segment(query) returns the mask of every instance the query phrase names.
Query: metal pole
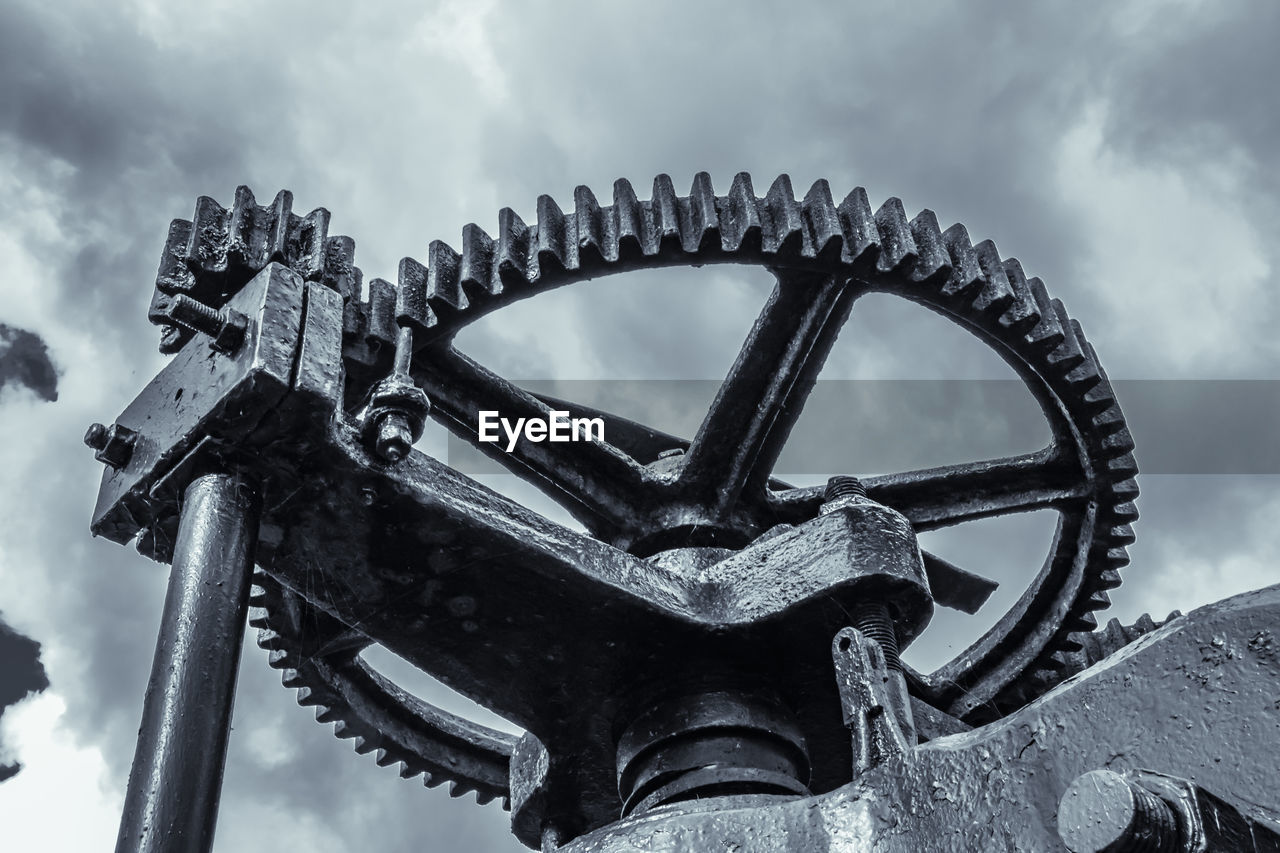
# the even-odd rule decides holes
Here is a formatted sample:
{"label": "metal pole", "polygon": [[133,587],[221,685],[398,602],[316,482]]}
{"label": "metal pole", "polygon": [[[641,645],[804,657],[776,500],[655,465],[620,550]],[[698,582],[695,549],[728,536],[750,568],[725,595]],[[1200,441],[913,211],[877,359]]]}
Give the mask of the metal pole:
{"label": "metal pole", "polygon": [[253,484],[235,474],[211,474],[196,478],[185,491],[168,589],[115,853],[207,853],[211,850],[231,720],[238,665],[244,631],[261,501]]}

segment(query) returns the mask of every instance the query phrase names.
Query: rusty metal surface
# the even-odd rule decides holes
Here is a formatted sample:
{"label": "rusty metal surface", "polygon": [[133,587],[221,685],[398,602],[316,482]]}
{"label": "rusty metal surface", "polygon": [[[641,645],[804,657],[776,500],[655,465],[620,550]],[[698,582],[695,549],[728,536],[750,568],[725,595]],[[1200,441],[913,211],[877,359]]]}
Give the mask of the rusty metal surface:
{"label": "rusty metal surface", "polygon": [[116,846],[117,853],[207,853],[211,850],[248,602],[260,501],[253,484],[234,474],[213,473],[195,478],[186,489],[165,604]]}
{"label": "rusty metal surface", "polygon": [[[860,188],[837,205],[821,180],[799,201],[784,175],[759,199],[745,174],[721,197],[702,173],[683,197],[660,175],[647,202],[620,180],[608,206],[580,187],[568,214],[544,195],[533,226],[503,209],[496,238],[468,225],[459,252],[436,240],[425,263],[402,261],[398,286],[375,278],[363,299],[351,239],[327,236],[328,212],[294,216],[286,193],[264,208],[242,187],[229,210],[203,197],[192,221],[173,224],[158,278],[151,316],[166,327],[161,347],[178,355],[111,428],[133,432],[131,453],[105,474],[93,530],[123,542],[141,530],[146,552],[164,560],[193,451],[251,471],[263,483],[259,639],[301,700],[385,765],[513,806],[513,829],[525,843],[562,842],[615,821],[628,797],[649,809],[728,780],[711,770],[719,736],[617,764],[618,734],[672,696],[735,695],[723,712],[766,693],[788,710],[761,732],[795,722],[807,759],[790,765],[764,747],[734,771],[758,793],[791,779],[820,796],[846,787],[855,773],[830,654],[832,638],[853,622],[873,635],[890,666],[885,697],[908,747],[914,727],[927,739],[999,721],[1058,682],[1126,563],[1137,471],[1123,417],[1090,345],[1056,300],[988,241],[973,246],[961,225],[942,231],[928,210],[909,221],[895,198],[873,212]],[[696,436],[685,441],[606,414],[610,442],[518,444],[512,453],[478,445],[562,504],[588,528],[586,536],[561,528],[408,446],[426,413],[473,443],[481,409],[515,417],[547,414],[550,401],[528,394],[453,348],[456,331],[492,310],[555,287],[632,269],[709,263],[760,264],[778,281]],[[860,296],[875,291],[906,298],[957,322],[995,350],[1028,384],[1052,430],[1053,442],[1038,453],[866,479],[863,503],[824,513],[823,489],[796,489],[771,478],[771,469],[838,333]],[[896,655],[926,624],[934,604],[974,612],[995,584],[918,550],[916,531],[1044,507],[1060,512],[1060,528],[1026,592],[995,627],[936,674],[916,673],[897,664]],[[377,675],[359,655],[376,642],[529,731],[518,741],[426,706]],[[893,624],[874,629],[868,600]],[[120,450],[104,429],[93,441]]]}
{"label": "rusty metal surface", "polygon": [[[924,849],[968,851],[1063,851],[1056,824],[1060,800],[1078,776],[1097,769],[1153,771],[1189,780],[1219,803],[1233,802],[1254,836],[1231,836],[1209,851],[1269,851],[1280,820],[1280,797],[1273,781],[1280,762],[1280,711],[1275,702],[1280,673],[1276,634],[1280,621],[1280,587],[1272,587],[1204,607],[1174,621],[1019,711],[975,731],[938,739],[884,761],[844,787],[820,797],[676,805],[606,827],[559,848],[566,853],[691,853],[703,850],[910,853]],[[1105,709],[1106,725],[1096,718]]]}

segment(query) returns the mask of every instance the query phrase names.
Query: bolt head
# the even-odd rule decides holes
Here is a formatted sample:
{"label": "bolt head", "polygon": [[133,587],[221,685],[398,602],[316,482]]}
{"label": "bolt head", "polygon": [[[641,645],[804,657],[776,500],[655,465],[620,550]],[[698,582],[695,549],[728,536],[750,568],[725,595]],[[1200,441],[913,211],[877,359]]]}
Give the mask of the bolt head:
{"label": "bolt head", "polygon": [[413,435],[405,417],[397,412],[385,414],[378,424],[375,445],[376,454],[385,461],[393,464],[402,461],[409,453],[412,447]]}
{"label": "bolt head", "polygon": [[1083,774],[1074,780],[1062,797],[1058,811],[1058,833],[1071,853],[1103,853],[1132,849],[1159,851],[1174,849],[1159,843],[1157,827],[1149,825],[1153,816],[1146,813],[1139,803],[1140,794],[1127,778],[1110,770],[1100,769]]}
{"label": "bolt head", "polygon": [[83,441],[86,446],[92,449],[99,450],[105,446],[107,439],[107,429],[102,423],[93,423],[88,428],[85,433]]}
{"label": "bolt head", "polygon": [[85,444],[96,450],[95,459],[115,469],[120,469],[127,465],[132,454],[137,435],[133,430],[116,424],[108,427],[95,423],[88,428],[84,437]]}
{"label": "bolt head", "polygon": [[221,324],[213,336],[211,345],[216,351],[231,356],[239,348],[245,337],[248,325],[248,318],[242,313],[229,308],[224,308],[220,313]]}

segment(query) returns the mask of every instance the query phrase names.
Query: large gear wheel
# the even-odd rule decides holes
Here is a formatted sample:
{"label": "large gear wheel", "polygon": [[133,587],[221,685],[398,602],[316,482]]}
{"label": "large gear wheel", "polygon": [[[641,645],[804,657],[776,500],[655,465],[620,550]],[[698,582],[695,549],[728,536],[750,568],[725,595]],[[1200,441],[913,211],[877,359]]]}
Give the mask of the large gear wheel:
{"label": "large gear wheel", "polygon": [[[1113,391],[1078,323],[1013,258],[1003,260],[990,240],[974,245],[960,224],[942,231],[930,210],[909,220],[897,198],[872,211],[864,190],[856,189],[837,205],[821,180],[798,202],[785,175],[757,198],[747,174],[737,175],[727,195],[716,196],[706,173],[696,176],[689,196],[677,196],[668,177],[655,179],[651,201],[640,201],[627,181],[615,183],[612,205],[603,206],[581,186],[567,215],[546,195],[538,199],[538,223],[528,226],[510,209],[502,210],[496,239],[472,224],[463,231],[461,251],[433,241],[426,262],[402,261],[398,290],[374,280],[367,301],[348,305],[347,397],[354,406],[384,367],[397,323],[415,330],[414,378],[432,401],[432,416],[478,447],[475,413],[484,407],[519,414],[546,412],[547,401],[526,393],[463,356],[451,345],[456,332],[483,315],[552,288],[610,274],[657,267],[725,263],[760,265],[779,280],[696,437],[688,442],[609,416],[605,432],[611,445],[531,445],[492,457],[539,486],[581,520],[597,540],[644,557],[675,547],[742,548],[777,524],[797,524],[818,515],[821,489],[791,488],[771,479],[771,469],[838,333],[859,295],[880,291],[916,302],[958,323],[996,351],[1029,386],[1051,428],[1052,443],[1034,454],[864,479],[869,497],[902,513],[920,531],[1016,512],[1054,508],[1060,519],[1048,556],[1026,591],[998,623],[956,658],[932,674],[908,673],[911,693],[938,710],[975,726],[998,718],[1043,693],[1081,645],[1076,635],[1093,630],[1126,561],[1137,491],[1133,446]],[[475,791],[482,800],[507,797],[505,767],[514,739],[431,708],[395,687],[363,664],[358,652],[370,642],[265,575],[259,579],[261,642],[304,702],[384,764],[401,763],[403,775],[427,774],[428,785],[449,778],[458,792]],[[937,603],[971,611],[981,582],[936,558],[925,558]],[[555,407],[589,412],[558,400]]]}

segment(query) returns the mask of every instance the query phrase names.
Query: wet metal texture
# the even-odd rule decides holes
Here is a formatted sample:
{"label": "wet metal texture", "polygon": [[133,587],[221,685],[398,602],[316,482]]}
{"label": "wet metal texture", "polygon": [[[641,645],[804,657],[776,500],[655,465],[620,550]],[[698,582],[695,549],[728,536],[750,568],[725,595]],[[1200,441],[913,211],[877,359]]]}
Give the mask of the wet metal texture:
{"label": "wet metal texture", "polygon": [[[1071,781],[1094,770],[1146,772],[1193,780],[1194,798],[1263,828],[1275,804],[1258,800],[1272,748],[1239,751],[1231,771],[1202,759],[1274,724],[1274,652],[1245,627],[1277,616],[1274,589],[1170,622],[1093,630],[1127,561],[1137,488],[1133,446],[1110,385],[1079,325],[1017,261],[924,211],[910,220],[896,198],[873,210],[861,188],[837,203],[823,180],[798,200],[784,175],[759,198],[744,173],[720,196],[701,173],[685,197],[660,175],[648,201],[619,180],[607,205],[580,186],[568,211],[543,195],[533,225],[504,208],[494,235],[469,224],[457,249],[439,240],[400,264],[397,283],[361,277],[350,238],[328,236],[328,212],[294,215],[287,192],[263,207],[242,187],[230,209],[201,197],[193,217],[171,225],[150,312],[173,359],[111,426],[94,425],[85,438],[106,465],[92,530],[190,573],[193,508],[183,491],[213,470],[252,477],[263,512],[231,511],[221,538],[258,543],[250,619],[282,680],[338,734],[402,775],[510,807],[514,834],[528,846],[588,851],[763,850],[1061,850],[1057,808]],[[454,348],[456,332],[487,313],[553,288],[632,270],[713,263],[764,266],[778,281],[695,435],[671,436],[621,417],[526,392]],[[1050,445],[1033,453],[795,489],[771,472],[844,322],[866,293],[888,293],[942,314],[992,348],[1027,384],[1052,432]],[[1027,590],[982,637],[933,674],[915,672],[898,657],[940,606],[974,614],[989,600],[996,583],[918,548],[920,531],[1041,508],[1059,515],[1044,564],[1027,567]],[[412,447],[428,416],[543,491],[582,522],[583,534],[553,523]],[[517,738],[425,704],[378,673],[361,654],[378,644],[526,730]],[[478,412],[544,419],[552,409],[604,420],[606,441],[519,443],[509,452],[478,439]],[[1187,639],[1209,624],[1236,651],[1205,671],[1206,652]],[[135,777],[167,755],[144,730]],[[216,785],[199,789],[211,821]],[[1186,721],[1213,719],[1192,737]]]}
{"label": "wet metal texture", "polygon": [[245,621],[260,504],[252,484],[233,474],[208,474],[195,478],[185,491],[169,583],[117,845],[117,853],[208,853],[212,845]]}
{"label": "wet metal texture", "polygon": [[689,853],[708,849],[769,853],[915,853],[920,850],[1055,853],[1069,849],[1059,836],[1060,804],[1080,775],[1099,770],[1185,780],[1184,789],[1195,791],[1207,832],[1206,846],[1185,848],[1227,853],[1269,853],[1280,845],[1280,801],[1274,783],[1280,760],[1280,710],[1276,705],[1280,666],[1274,638],[1280,619],[1280,585],[1223,601],[1181,617],[1025,708],[977,730],[937,739],[888,759],[834,792],[816,797],[676,805],[602,828],[561,848],[565,853]]}

